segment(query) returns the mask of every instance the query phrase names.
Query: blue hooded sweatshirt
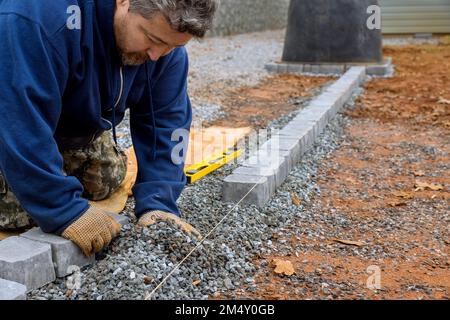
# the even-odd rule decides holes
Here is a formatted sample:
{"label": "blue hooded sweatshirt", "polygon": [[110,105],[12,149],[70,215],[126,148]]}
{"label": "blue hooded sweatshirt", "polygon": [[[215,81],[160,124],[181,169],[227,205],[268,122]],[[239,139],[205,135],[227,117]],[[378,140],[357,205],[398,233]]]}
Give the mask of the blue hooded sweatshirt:
{"label": "blue hooded sweatshirt", "polygon": [[[172,150],[178,150],[179,144],[188,145],[186,134],[180,136],[177,132],[188,132],[192,118],[191,107],[187,93],[188,58],[184,47],[178,48],[155,62],[150,61],[140,66],[122,66],[116,47],[113,25],[115,0],[0,0],[0,169],[13,192],[23,207],[45,232],[60,234],[89,208],[88,200],[82,198],[83,188],[77,178],[63,174],[63,161],[60,151],[61,146],[70,141],[88,143],[106,131],[113,130],[115,139],[115,126],[122,121],[126,109],[130,107],[130,129],[138,163],[138,176],[133,191],[136,203],[135,212],[137,217],[150,210],[160,210],[180,215],[176,202],[186,183],[184,172],[183,150],[179,151],[182,161],[172,161]],[[79,8],[81,23],[79,27],[68,22],[74,13],[74,8]]]}

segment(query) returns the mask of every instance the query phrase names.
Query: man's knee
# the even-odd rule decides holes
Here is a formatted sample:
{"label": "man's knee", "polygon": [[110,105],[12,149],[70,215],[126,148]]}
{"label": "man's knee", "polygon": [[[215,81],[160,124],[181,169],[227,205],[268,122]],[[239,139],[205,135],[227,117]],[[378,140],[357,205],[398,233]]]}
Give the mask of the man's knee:
{"label": "man's knee", "polygon": [[16,197],[12,192],[9,187],[1,172],[0,173],[0,230],[10,230],[30,227],[35,225],[32,219],[25,211],[20,204],[19,200]]}
{"label": "man's knee", "polygon": [[84,188],[84,197],[90,200],[97,201],[103,200],[111,196],[120,186],[125,178],[127,170],[127,159],[125,154],[117,149],[109,134],[105,133],[98,138],[90,145],[81,149],[71,151],[67,151],[63,153],[65,171],[69,175],[75,176],[82,184]]}

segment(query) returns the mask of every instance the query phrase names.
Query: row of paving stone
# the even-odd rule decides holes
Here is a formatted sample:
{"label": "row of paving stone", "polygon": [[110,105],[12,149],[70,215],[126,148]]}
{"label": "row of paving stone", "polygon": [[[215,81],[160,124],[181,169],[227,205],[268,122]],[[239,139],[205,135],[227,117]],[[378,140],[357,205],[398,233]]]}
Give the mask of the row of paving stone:
{"label": "row of paving stone", "polygon": [[314,143],[316,139],[330,121],[351,97],[353,92],[363,83],[366,77],[366,67],[352,67],[338,80],[315,99],[281,130],[272,134],[271,138],[267,141],[248,159],[229,176],[224,179],[223,191],[223,201],[246,204],[253,204],[263,207],[275,192],[278,187],[283,183],[302,156]]}
{"label": "row of paving stone", "polygon": [[[74,267],[79,268],[89,265],[95,262],[95,256],[90,257],[86,257],[78,247],[72,242],[64,238],[54,235],[45,233],[39,228],[34,228],[18,236],[8,238],[0,242],[0,300],[21,300],[26,299],[26,293],[30,291],[41,287],[53,281],[58,277],[64,277],[75,271]],[[129,223],[129,219],[123,215],[110,214],[122,226]]]}
{"label": "row of paving stone", "polygon": [[[275,62],[267,63],[265,67],[269,73],[283,73],[306,74],[335,75],[340,75],[344,73],[355,66],[355,64],[349,64],[343,63],[339,64],[327,63],[315,63],[311,64],[307,63]],[[367,75],[372,76],[391,76],[394,71],[394,67],[392,63],[392,58],[388,57],[381,63],[371,63],[365,65]]]}

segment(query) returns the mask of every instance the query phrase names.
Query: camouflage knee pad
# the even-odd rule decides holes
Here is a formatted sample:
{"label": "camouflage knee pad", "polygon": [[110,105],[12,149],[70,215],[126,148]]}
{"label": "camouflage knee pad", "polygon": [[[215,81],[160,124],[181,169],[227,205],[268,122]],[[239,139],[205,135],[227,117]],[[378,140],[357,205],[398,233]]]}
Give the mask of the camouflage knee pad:
{"label": "camouflage knee pad", "polygon": [[15,195],[13,194],[8,185],[1,172],[0,173],[0,230],[10,230],[19,229],[28,227],[36,225],[29,215],[24,211]]}
{"label": "camouflage knee pad", "polygon": [[[118,149],[115,145],[111,137],[109,132],[106,132],[88,146],[78,149],[62,151],[62,155],[64,160],[64,173],[69,176],[74,176],[80,181],[84,188],[83,196],[87,199],[95,201],[104,200],[117,190],[125,178],[127,170],[127,158],[124,152]],[[32,219],[22,208],[18,200],[7,185],[6,181],[0,171],[0,230],[10,230],[28,227],[35,225]]]}
{"label": "camouflage knee pad", "polygon": [[125,177],[127,170],[127,158],[124,152],[118,149],[115,145],[111,137],[110,132],[105,132],[91,144],[83,148],[72,150],[63,151],[62,154],[64,161],[64,170],[67,175],[76,177],[82,184],[84,188],[83,196],[90,200],[96,201],[103,200],[107,198],[118,189]]}

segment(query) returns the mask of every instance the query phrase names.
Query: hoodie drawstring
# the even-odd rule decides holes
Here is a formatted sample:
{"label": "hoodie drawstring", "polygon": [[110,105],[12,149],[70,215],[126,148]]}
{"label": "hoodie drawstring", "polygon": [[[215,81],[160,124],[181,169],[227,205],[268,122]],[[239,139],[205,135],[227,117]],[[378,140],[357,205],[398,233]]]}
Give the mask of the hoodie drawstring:
{"label": "hoodie drawstring", "polygon": [[149,65],[147,62],[146,67],[146,75],[147,79],[148,91],[147,91],[150,107],[152,121],[153,135],[152,145],[151,158],[153,161],[156,160],[156,146],[157,142],[156,135],[156,126],[155,115],[152,96],[152,88],[149,69]]}
{"label": "hoodie drawstring", "polygon": [[115,114],[116,110],[114,106],[113,108],[112,117],[112,127],[113,137],[116,147],[118,147],[118,145],[116,133],[116,127]]}
{"label": "hoodie drawstring", "polygon": [[118,99],[113,106],[112,119],[112,125],[113,137],[116,147],[118,147],[116,132],[116,108],[119,104],[121,100],[123,95],[124,85],[123,69],[121,66],[119,71],[120,75],[120,88],[119,95]]}
{"label": "hoodie drawstring", "polygon": [[[148,90],[147,91],[150,107],[152,123],[152,131],[153,137],[152,136],[151,158],[153,161],[156,160],[156,126],[154,109],[153,105],[151,80],[150,79],[149,65],[146,63],[146,73]],[[113,106],[112,119],[112,127],[113,137],[116,147],[118,146],[116,131],[116,107],[120,100],[119,96],[119,101]],[[121,78],[122,84],[123,87],[123,77]],[[122,77],[122,72],[120,76]],[[122,86],[121,90],[123,90]]]}

